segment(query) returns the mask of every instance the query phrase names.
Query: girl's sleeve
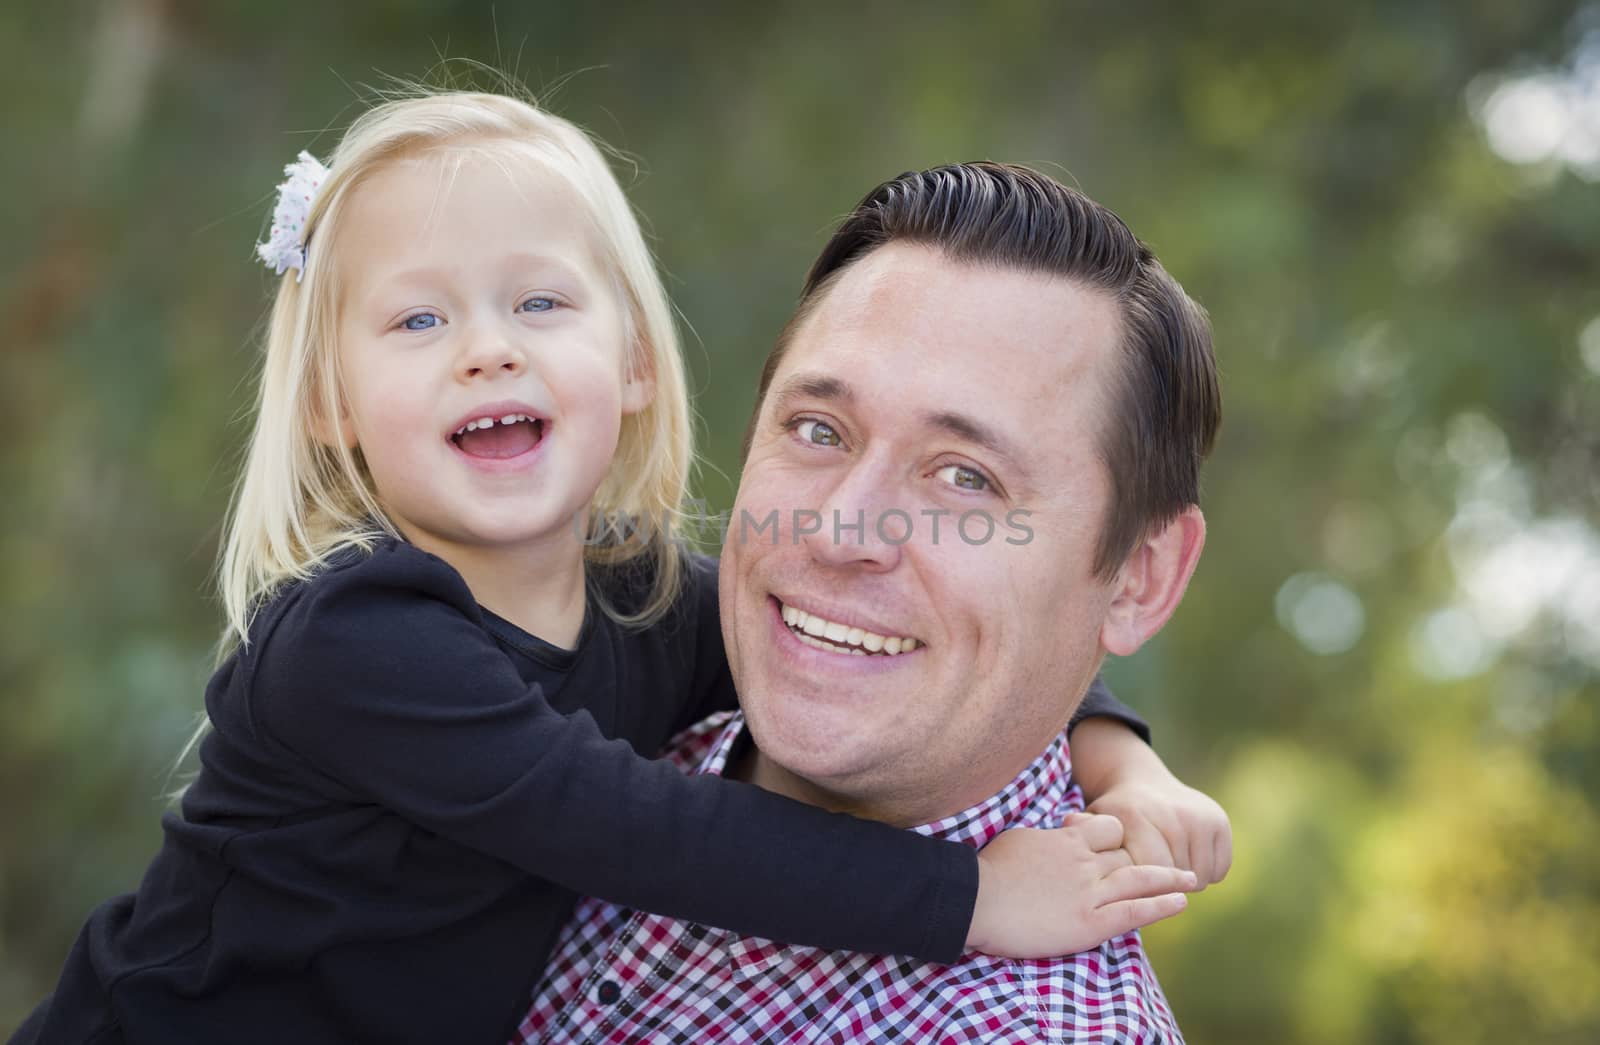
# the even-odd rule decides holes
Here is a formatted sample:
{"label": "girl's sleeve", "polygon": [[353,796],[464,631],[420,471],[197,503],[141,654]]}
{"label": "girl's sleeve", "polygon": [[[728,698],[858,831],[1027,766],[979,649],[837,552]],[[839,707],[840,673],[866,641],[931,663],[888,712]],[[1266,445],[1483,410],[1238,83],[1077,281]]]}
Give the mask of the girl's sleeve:
{"label": "girl's sleeve", "polygon": [[476,621],[478,611],[465,584],[449,566],[400,545],[306,585],[250,650],[250,715],[256,731],[338,785],[424,828],[567,887],[623,905],[762,937],[824,948],[898,954],[948,964],[962,953],[977,893],[977,854],[969,847],[822,810],[720,776],[685,776],[669,764],[641,758],[626,742],[606,739],[586,711],[564,717],[527,684]]}
{"label": "girl's sleeve", "polygon": [[1116,698],[1105,684],[1102,678],[1097,674],[1087,693],[1071,717],[1068,728],[1069,734],[1082,720],[1093,717],[1108,717],[1123,723],[1147,744],[1152,744],[1150,727],[1135,711]]}

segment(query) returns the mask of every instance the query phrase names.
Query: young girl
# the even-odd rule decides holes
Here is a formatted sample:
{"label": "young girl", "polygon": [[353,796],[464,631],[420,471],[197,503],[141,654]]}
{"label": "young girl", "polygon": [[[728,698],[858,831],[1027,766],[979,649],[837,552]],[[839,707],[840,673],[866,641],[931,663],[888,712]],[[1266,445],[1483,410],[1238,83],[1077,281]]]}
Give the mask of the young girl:
{"label": "young girl", "polygon": [[[969,939],[1001,954],[1035,951],[1041,923],[1061,950],[1071,949],[1060,879],[1027,869],[1057,857],[1060,832],[1026,832],[982,855],[985,892],[974,919],[981,859],[965,847],[829,813],[715,776],[688,777],[651,758],[675,732],[735,700],[720,642],[714,563],[682,555],[672,531],[692,453],[685,384],[667,303],[628,203],[595,145],[572,125],[506,96],[450,94],[385,103],[355,121],[325,170],[306,156],[284,188],[267,256],[284,275],[272,315],[254,435],[228,530],[220,575],[233,651],[209,683],[201,769],[138,892],[98,908],[77,941],[57,990],[16,1036],[24,1042],[506,1041],[577,892],[752,934],[818,946],[953,960]],[[1193,884],[1171,869],[1151,897]],[[1019,873],[1030,888],[994,889]]]}

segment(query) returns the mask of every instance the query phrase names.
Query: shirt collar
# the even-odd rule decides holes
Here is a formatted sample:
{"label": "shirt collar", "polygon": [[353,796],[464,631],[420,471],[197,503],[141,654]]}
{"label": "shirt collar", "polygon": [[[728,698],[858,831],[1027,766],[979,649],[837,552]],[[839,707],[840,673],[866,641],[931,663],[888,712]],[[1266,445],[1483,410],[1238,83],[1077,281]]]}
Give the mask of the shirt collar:
{"label": "shirt collar", "polygon": [[[1070,753],[1065,729],[1054,737],[1048,746],[1006,786],[990,797],[953,815],[908,829],[923,834],[980,848],[1001,832],[1016,826],[1059,827],[1072,786]],[[748,731],[741,712],[734,712],[720,730],[707,734],[713,740],[695,772],[722,776],[731,757]]]}

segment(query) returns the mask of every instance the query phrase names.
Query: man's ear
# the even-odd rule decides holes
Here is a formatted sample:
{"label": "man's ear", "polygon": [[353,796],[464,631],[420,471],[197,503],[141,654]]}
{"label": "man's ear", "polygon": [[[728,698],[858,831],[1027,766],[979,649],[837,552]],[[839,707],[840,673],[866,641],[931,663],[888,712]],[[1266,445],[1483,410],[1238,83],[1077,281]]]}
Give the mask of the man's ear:
{"label": "man's ear", "polygon": [[1116,590],[1102,626],[1101,642],[1106,651],[1119,656],[1128,656],[1136,651],[1163,626],[1177,608],[1199,559],[1205,540],[1205,521],[1198,506],[1191,505],[1158,532],[1145,539],[1124,563],[1119,573]]}
{"label": "man's ear", "polygon": [[653,402],[656,392],[656,380],[653,367],[653,356],[648,346],[642,343],[636,345],[624,363],[621,405],[623,415],[636,414],[644,410]]}

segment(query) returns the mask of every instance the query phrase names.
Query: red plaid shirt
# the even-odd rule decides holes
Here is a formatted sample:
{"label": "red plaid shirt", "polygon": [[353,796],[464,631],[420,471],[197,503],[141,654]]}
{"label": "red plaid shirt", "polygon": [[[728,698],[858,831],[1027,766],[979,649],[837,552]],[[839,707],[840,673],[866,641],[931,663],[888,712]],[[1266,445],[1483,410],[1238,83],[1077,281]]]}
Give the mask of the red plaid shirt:
{"label": "red plaid shirt", "polygon": [[[953,965],[786,945],[628,909],[587,897],[564,929],[515,1041],[522,1043],[842,1043],[897,1041],[954,1043],[1095,1042],[1177,1043],[1183,1042],[1136,932],[1117,937],[1094,950],[1050,960],[1014,960],[970,952]],[[1081,792],[1072,780],[1065,732],[1001,792],[970,809],[914,830],[980,847],[1009,826],[1058,826],[1069,813],[1084,808]],[[745,727],[742,715],[722,713],[679,735],[666,755],[686,771],[721,774]]]}

